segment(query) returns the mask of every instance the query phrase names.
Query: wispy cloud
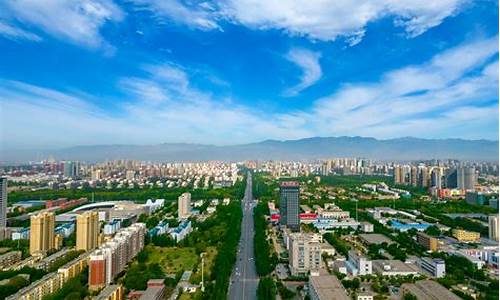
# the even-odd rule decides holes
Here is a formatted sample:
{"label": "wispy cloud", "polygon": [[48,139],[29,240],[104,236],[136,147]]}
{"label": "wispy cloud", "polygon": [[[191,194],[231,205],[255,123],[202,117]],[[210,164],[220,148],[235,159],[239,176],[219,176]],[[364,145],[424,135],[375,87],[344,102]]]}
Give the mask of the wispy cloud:
{"label": "wispy cloud", "polygon": [[294,48],[289,51],[286,57],[289,61],[295,64],[300,68],[302,72],[300,82],[296,85],[292,87],[287,89],[284,93],[285,96],[295,96],[303,90],[311,86],[317,82],[322,76],[322,72],[319,60],[321,56],[320,53],[311,51],[304,49],[298,48]]}
{"label": "wispy cloud", "polygon": [[[421,65],[409,66],[386,73],[380,82],[348,85],[331,95],[317,101],[312,112],[307,116],[324,135],[350,134],[355,135],[365,135],[392,136],[416,134],[421,136],[424,129],[429,136],[436,134],[432,126],[421,127],[415,124],[434,124],[435,128],[448,128],[447,136],[460,136],[462,132],[453,133],[452,128],[458,124],[451,120],[459,117],[458,111],[463,112],[463,108],[479,107],[484,114],[498,108],[497,101],[490,101],[498,99],[498,61],[489,62],[498,54],[498,37],[472,42],[444,52],[436,56],[429,62]],[[497,119],[497,114],[493,114],[488,117],[477,118],[475,122],[486,123]],[[478,135],[488,132],[490,136],[497,134],[497,127],[486,126]],[[441,123],[443,117],[450,122]],[[413,128],[403,124],[414,124]]]}
{"label": "wispy cloud", "polygon": [[0,20],[0,35],[13,40],[26,40],[38,42],[42,40],[42,38],[35,34],[22,29],[14,27]]}
{"label": "wispy cloud", "polygon": [[203,2],[185,3],[179,0],[171,0],[167,1],[159,0],[132,0],[137,9],[149,10],[154,14],[157,19],[164,23],[174,23],[186,25],[191,28],[205,30],[210,30],[219,28],[219,25],[217,24],[215,8],[208,2]]}
{"label": "wispy cloud", "polygon": [[[109,45],[100,34],[101,27],[108,21],[119,21],[123,18],[124,14],[120,7],[111,0],[62,1],[56,0],[37,1],[31,0],[4,0],[0,5],[0,7],[3,11],[4,23],[14,19],[19,22],[34,26],[51,35],[69,42],[92,48],[103,47],[109,47]],[[12,22],[8,26],[13,27]]]}

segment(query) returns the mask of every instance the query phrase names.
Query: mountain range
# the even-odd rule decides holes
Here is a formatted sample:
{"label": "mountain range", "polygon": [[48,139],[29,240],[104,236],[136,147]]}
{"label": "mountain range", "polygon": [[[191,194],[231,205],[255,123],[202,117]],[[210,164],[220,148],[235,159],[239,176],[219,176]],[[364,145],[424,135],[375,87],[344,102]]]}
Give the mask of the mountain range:
{"label": "mountain range", "polygon": [[424,139],[409,137],[382,140],[368,137],[347,137],[316,137],[284,141],[270,140],[254,143],[224,146],[181,143],[166,143],[154,145],[103,145],[79,146],[54,150],[2,150],[0,161],[4,164],[18,162],[34,161],[53,157],[58,160],[75,160],[91,162],[119,159],[128,159],[150,161],[194,161],[217,160],[231,161],[252,160],[295,160],[338,157],[359,157],[383,160],[455,159],[464,160],[498,161],[499,149],[498,141],[484,140],[442,139]]}

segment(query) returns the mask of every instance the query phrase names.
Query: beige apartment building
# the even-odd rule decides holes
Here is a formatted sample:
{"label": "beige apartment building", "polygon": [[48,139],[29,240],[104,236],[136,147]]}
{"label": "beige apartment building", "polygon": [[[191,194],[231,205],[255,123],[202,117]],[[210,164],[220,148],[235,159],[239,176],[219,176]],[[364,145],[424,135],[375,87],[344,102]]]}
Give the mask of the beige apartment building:
{"label": "beige apartment building", "polygon": [[99,219],[97,211],[88,211],[77,216],[76,225],[77,229],[76,238],[77,238],[76,245],[76,249],[79,250],[89,251],[98,247],[99,235]]}
{"label": "beige apartment building", "polygon": [[31,216],[30,221],[30,255],[43,255],[48,251],[55,248],[55,236],[54,232],[55,220],[55,214],[52,212],[44,212]]}

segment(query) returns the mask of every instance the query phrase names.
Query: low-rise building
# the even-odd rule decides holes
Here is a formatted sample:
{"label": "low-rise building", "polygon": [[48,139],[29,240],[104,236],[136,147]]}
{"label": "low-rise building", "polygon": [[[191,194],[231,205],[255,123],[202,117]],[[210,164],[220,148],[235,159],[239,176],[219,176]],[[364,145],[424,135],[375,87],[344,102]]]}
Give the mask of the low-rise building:
{"label": "low-rise building", "polygon": [[452,236],[456,238],[458,241],[463,242],[478,242],[480,239],[480,233],[471,231],[468,231],[460,229],[453,229],[452,232]]}
{"label": "low-rise building", "polygon": [[308,285],[309,288],[308,293],[311,300],[329,300],[333,299],[338,300],[349,300],[351,299],[348,295],[342,284],[336,276],[325,273],[323,272],[316,276],[310,275]]}
{"label": "low-rise building", "polygon": [[374,230],[374,225],[372,223],[364,221],[365,222],[361,222],[361,230],[366,233],[372,233]]}
{"label": "low-rise building", "polygon": [[191,221],[187,220],[183,220],[175,229],[174,227],[170,233],[170,234],[173,239],[178,242],[185,238],[188,234],[192,232],[192,228]]}
{"label": "low-rise building", "polygon": [[348,253],[348,259],[346,263],[347,269],[350,274],[354,276],[359,276],[372,274],[372,261],[355,250],[350,250]]}
{"label": "low-rise building", "polygon": [[92,299],[97,300],[123,300],[124,298],[124,289],[122,285],[109,285],[104,289],[95,297]]}
{"label": "low-rise building", "polygon": [[165,294],[165,286],[163,281],[165,280],[161,279],[152,279],[147,282],[147,288],[139,299],[140,300],[159,300],[164,298]]}
{"label": "low-rise building", "polygon": [[458,300],[462,299],[438,283],[434,281],[430,280],[424,280],[413,283],[406,283],[401,286],[400,292],[401,300],[405,294],[411,294],[415,296],[420,300]]}
{"label": "low-rise building", "polygon": [[374,273],[384,276],[397,276],[418,275],[418,268],[416,265],[408,264],[398,260],[373,260],[372,265]]}
{"label": "low-rise building", "polygon": [[437,251],[438,249],[438,239],[422,232],[418,232],[417,235],[417,241],[420,245],[424,246],[427,250],[433,251]]}
{"label": "low-rise building", "polygon": [[419,261],[419,266],[422,271],[424,271],[424,274],[430,275],[434,277],[439,278],[443,277],[446,275],[446,271],[445,262],[443,259],[434,259],[427,257],[422,257]]}
{"label": "low-rise building", "polygon": [[1,270],[8,268],[13,265],[21,261],[22,253],[21,251],[13,251],[0,255],[0,269],[3,269]]}

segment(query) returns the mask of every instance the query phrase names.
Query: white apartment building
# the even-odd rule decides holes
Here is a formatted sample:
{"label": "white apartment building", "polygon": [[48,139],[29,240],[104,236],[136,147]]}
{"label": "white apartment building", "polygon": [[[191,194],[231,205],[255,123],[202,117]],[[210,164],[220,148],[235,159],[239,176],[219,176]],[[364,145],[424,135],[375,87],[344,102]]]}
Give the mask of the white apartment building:
{"label": "white apartment building", "polygon": [[289,239],[289,262],[291,273],[294,276],[305,275],[311,271],[317,271],[321,266],[321,236],[317,234],[307,233],[291,233]]}

